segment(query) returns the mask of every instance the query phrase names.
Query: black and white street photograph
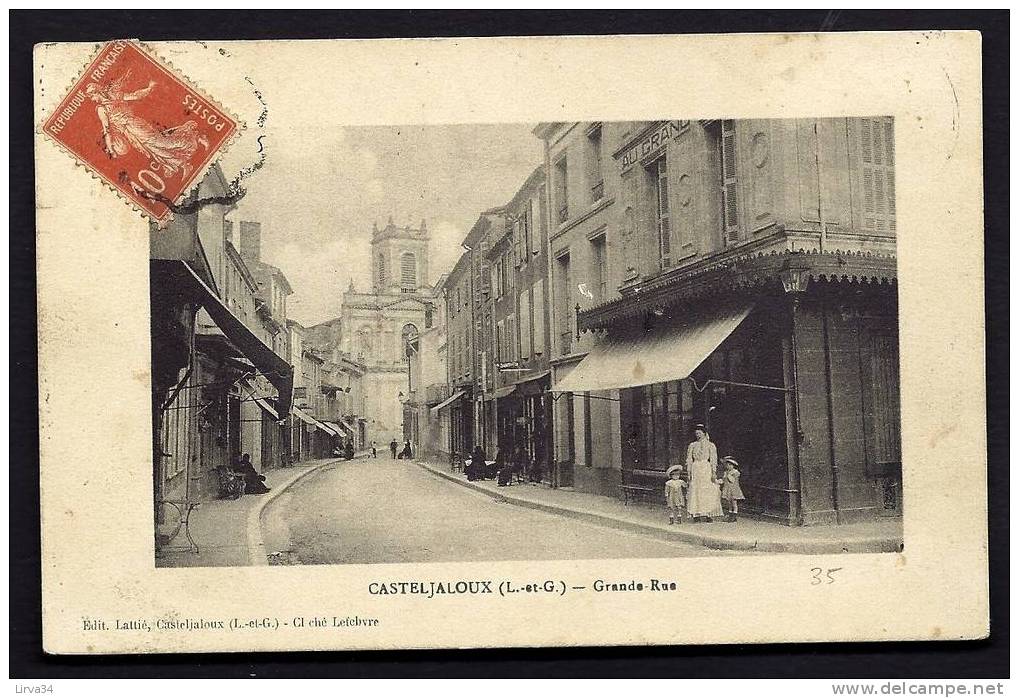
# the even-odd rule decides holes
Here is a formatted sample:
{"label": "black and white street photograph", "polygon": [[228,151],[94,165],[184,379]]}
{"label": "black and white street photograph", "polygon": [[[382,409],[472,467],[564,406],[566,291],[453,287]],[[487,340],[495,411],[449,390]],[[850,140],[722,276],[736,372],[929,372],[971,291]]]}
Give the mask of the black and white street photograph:
{"label": "black and white street photograph", "polygon": [[275,158],[252,178],[244,198],[233,202],[218,165],[207,172],[195,196],[216,202],[151,233],[154,562],[162,567],[694,557],[766,554],[885,553],[903,551],[902,514],[910,499],[902,487],[896,237],[895,119],[876,115],[850,118],[745,119],[737,118],[343,127],[312,136],[330,146],[317,161]]}
{"label": "black and white street photograph", "polygon": [[[77,656],[194,656],[201,668],[232,652],[250,679],[265,660],[287,675],[322,653],[370,653],[379,674],[422,652],[467,662],[472,651],[513,674],[511,652],[586,656],[588,678],[603,668],[586,650],[651,653],[664,661],[716,652],[706,676],[750,675],[747,648],[795,644],[808,662],[818,644],[872,646],[847,665],[864,666],[889,643],[958,644],[945,674],[965,675],[963,644],[988,642],[999,570],[989,550],[1008,474],[988,453],[1002,433],[987,393],[1008,375],[988,358],[998,317],[983,260],[1004,248],[985,241],[984,191],[1008,185],[983,176],[984,130],[1008,119],[985,119],[982,33],[962,27],[927,32],[912,25],[832,30],[850,11],[815,11],[808,27],[701,31],[637,12],[600,13],[600,34],[565,34],[557,12],[489,13],[490,31],[459,36],[457,23],[425,36],[413,22],[471,15],[418,11],[368,14],[403,27],[359,34],[350,12],[135,12],[94,36],[42,26],[23,47],[33,133],[29,165],[12,167],[12,187],[30,198],[31,260],[13,264],[22,297],[34,299],[34,362],[11,372],[35,380],[33,468],[13,458],[11,501],[39,538],[12,538],[12,557],[38,557],[38,581],[22,563],[18,583],[40,591],[39,650],[73,671]],[[211,23],[202,32],[171,26],[170,17]]]}

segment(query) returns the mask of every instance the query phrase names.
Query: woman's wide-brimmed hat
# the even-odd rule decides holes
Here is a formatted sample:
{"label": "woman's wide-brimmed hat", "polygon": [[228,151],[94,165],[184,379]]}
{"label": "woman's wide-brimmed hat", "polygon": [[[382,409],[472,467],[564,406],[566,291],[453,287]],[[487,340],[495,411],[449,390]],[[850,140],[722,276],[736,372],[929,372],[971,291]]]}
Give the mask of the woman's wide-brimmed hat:
{"label": "woman's wide-brimmed hat", "polygon": [[730,456],[725,456],[722,460],[723,463],[728,462],[728,463],[732,463],[733,465],[738,467],[738,462],[734,457]]}
{"label": "woman's wide-brimmed hat", "polygon": [[670,478],[672,473],[678,471],[682,472],[682,465],[671,465],[666,471],[666,476]]}

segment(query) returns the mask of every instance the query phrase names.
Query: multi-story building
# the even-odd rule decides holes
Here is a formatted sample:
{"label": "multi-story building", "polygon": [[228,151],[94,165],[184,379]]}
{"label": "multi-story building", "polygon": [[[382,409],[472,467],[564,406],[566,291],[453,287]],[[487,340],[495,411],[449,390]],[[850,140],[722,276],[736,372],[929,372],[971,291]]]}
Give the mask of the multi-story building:
{"label": "multi-story building", "polygon": [[[168,514],[168,507],[177,509],[218,495],[218,468],[234,463],[246,447],[257,467],[269,467],[275,460],[270,444],[267,455],[261,433],[274,434],[280,418],[290,412],[294,374],[285,353],[275,350],[256,309],[257,282],[229,239],[225,217],[230,210],[228,187],[218,167],[213,167],[190,199],[208,201],[191,212],[180,212],[164,230],[152,229],[150,242],[153,378],[153,438],[155,511],[157,526]],[[242,411],[251,413],[250,422],[242,421]],[[259,434],[245,427],[258,424]]]}
{"label": "multi-story building", "polygon": [[[901,507],[893,123],[889,117],[836,119],[660,121],[613,125],[613,139],[602,125],[607,165],[618,182],[606,227],[610,284],[619,283],[600,303],[579,301],[578,332],[589,339],[585,357],[552,388],[565,395],[604,396],[614,414],[611,423],[598,422],[592,434],[613,433],[604,448],[590,439],[593,460],[610,464],[608,482],[659,486],[667,464],[683,461],[694,423],[706,425],[721,454],[738,458],[749,511],[792,524],[843,522],[878,515],[898,515]],[[575,274],[555,265],[557,246],[553,232],[553,306],[566,312],[561,294],[580,290]],[[537,130],[546,140],[551,177],[557,182],[556,138],[565,126],[547,123]],[[569,207],[572,176],[567,169],[563,187],[553,184],[552,200],[562,190]]]}
{"label": "multi-story building", "polygon": [[490,374],[485,396],[489,422],[495,430],[495,446],[507,457],[519,446],[526,451],[531,473],[536,476],[550,475],[552,398],[550,391],[549,320],[546,292],[548,273],[548,246],[545,183],[545,167],[538,167],[502,210],[506,224],[501,234],[494,234],[486,254],[490,273],[489,293],[492,321],[484,353],[492,357]]}
{"label": "multi-story building", "polygon": [[468,454],[475,445],[480,445],[488,451],[495,446],[491,419],[485,408],[485,393],[492,391],[490,338],[492,331],[492,304],[490,300],[490,273],[486,255],[492,241],[505,235],[507,222],[500,208],[484,211],[471,228],[462,244],[464,251],[446,278],[441,293],[446,308],[447,336],[447,368],[450,397],[435,409],[449,409],[450,439],[450,452],[462,457]]}
{"label": "multi-story building", "polygon": [[417,456],[433,460],[446,460],[449,456],[449,410],[433,409],[449,397],[445,359],[446,335],[445,311],[441,296],[446,277],[442,276],[432,291],[431,302],[435,309],[425,326],[418,334],[408,338],[407,357],[409,370],[408,389],[405,396],[404,439],[411,442]]}
{"label": "multi-story building", "polygon": [[[635,277],[633,253],[618,234],[620,174],[613,162],[613,144],[620,143],[629,124],[613,122],[567,122],[541,124],[533,131],[546,145],[548,257],[546,302],[548,306],[550,333],[550,358],[553,384],[564,381],[592,347],[593,336],[578,332],[577,312],[619,297],[619,286]],[[620,483],[619,391],[609,389],[555,395],[554,410],[554,456],[551,482],[558,486],[573,486],[578,490],[599,493],[615,493]]]}
{"label": "multi-story building", "polygon": [[448,440],[444,451],[461,459],[474,446],[474,366],[470,358],[474,343],[474,323],[470,303],[471,281],[471,257],[465,252],[435,286],[437,296],[442,304],[445,327],[445,395],[439,395],[439,399],[431,410],[447,428]]}

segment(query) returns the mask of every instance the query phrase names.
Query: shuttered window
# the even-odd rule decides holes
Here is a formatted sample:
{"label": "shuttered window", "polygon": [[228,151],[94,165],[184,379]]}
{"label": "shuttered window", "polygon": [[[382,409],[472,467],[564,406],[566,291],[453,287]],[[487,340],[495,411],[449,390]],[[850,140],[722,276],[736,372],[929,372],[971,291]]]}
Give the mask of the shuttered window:
{"label": "shuttered window", "polygon": [[539,279],[534,287],[533,306],[534,310],[533,319],[534,351],[536,355],[544,353],[545,349],[545,318],[544,279]]}
{"label": "shuttered window", "polygon": [[898,466],[901,460],[898,353],[897,337],[893,331],[872,331],[870,335],[869,360],[864,370],[869,369],[868,393],[865,414],[868,425],[868,454],[871,467],[875,474],[885,474]]}
{"label": "shuttered window", "polygon": [[530,330],[531,309],[530,298],[530,289],[523,289],[519,295],[519,357],[525,359],[531,355],[533,346]]}
{"label": "shuttered window", "polygon": [[736,148],[736,137],[735,120],[723,120],[721,134],[722,193],[723,201],[723,221],[726,245],[737,244],[740,238],[739,223],[739,215]]}
{"label": "shuttered window", "polygon": [[665,269],[671,267],[671,239],[667,163],[666,158],[662,157],[653,164],[656,187],[657,201],[657,221],[659,245],[660,268]]}
{"label": "shuttered window", "polygon": [[406,290],[415,290],[417,287],[417,273],[416,258],[413,252],[403,252],[400,258],[400,269],[401,289]]}
{"label": "shuttered window", "polygon": [[505,358],[508,362],[517,360],[516,349],[516,324],[514,315],[510,315],[506,321],[506,347]]}
{"label": "shuttered window", "polygon": [[541,239],[542,241],[541,228],[540,206],[537,199],[530,199],[527,215],[528,217],[528,228],[530,232],[531,246],[531,253],[534,257],[541,252]]}
{"label": "shuttered window", "polygon": [[863,223],[865,229],[884,232],[895,232],[894,122],[890,117],[860,119],[860,147],[863,199]]}

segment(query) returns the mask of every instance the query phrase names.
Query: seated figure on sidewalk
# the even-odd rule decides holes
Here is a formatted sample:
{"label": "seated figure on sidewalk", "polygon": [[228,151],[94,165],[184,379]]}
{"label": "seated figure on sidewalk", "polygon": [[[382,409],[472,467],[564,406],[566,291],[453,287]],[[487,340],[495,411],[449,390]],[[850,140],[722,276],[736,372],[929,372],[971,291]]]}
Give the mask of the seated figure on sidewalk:
{"label": "seated figure on sidewalk", "polygon": [[251,462],[249,454],[244,453],[241,457],[236,469],[244,479],[245,491],[248,494],[261,494],[269,492],[271,489],[265,486],[265,476],[257,472],[254,468]]}
{"label": "seated figure on sidewalk", "polygon": [[480,445],[476,445],[472,451],[470,463],[467,469],[467,479],[472,481],[484,478],[484,473],[486,466],[486,455],[484,450]]}

